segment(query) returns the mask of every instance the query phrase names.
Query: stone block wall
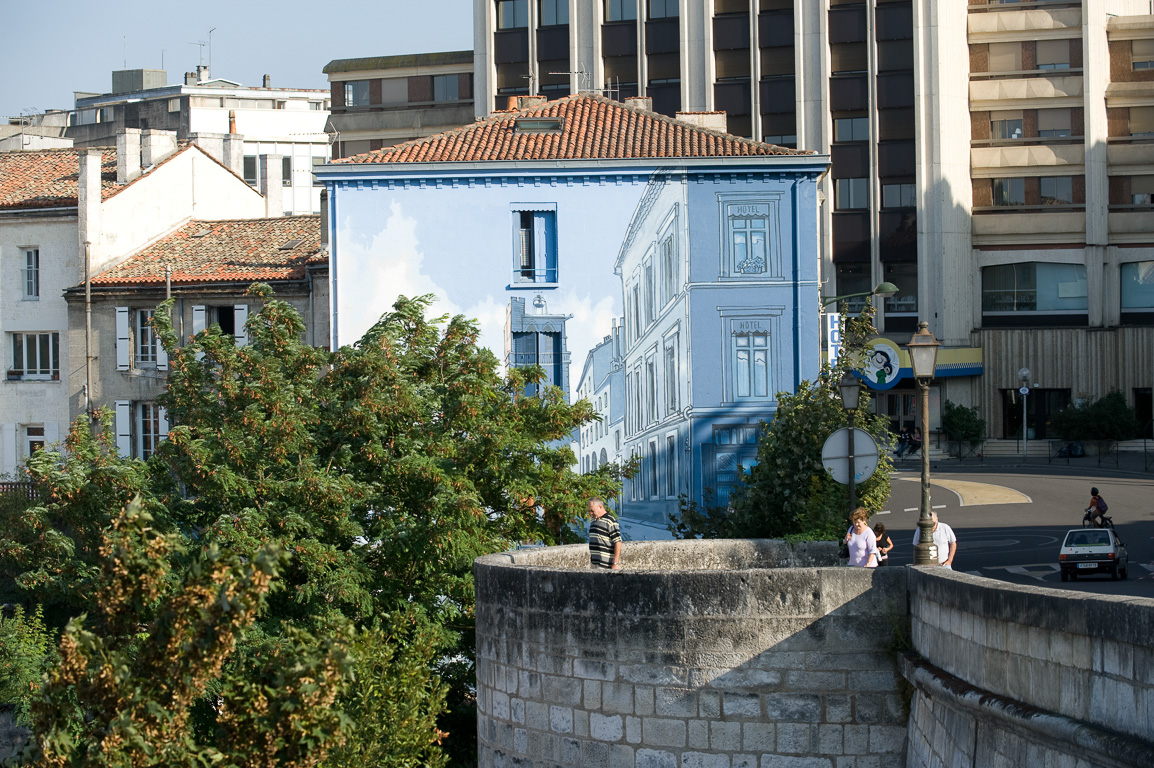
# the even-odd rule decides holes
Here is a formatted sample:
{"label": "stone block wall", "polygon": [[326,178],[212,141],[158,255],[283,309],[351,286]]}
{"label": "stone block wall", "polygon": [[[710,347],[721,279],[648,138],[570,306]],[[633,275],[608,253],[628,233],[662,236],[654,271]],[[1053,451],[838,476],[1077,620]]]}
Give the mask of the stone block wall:
{"label": "stone block wall", "polygon": [[910,724],[909,766],[975,765],[1154,766],[1154,600],[1081,594],[1008,584],[940,569],[909,569],[910,608],[913,644],[919,657],[909,657],[904,674],[914,683],[916,692]]}
{"label": "stone block wall", "polygon": [[906,569],[857,569],[838,567],[832,544],[795,550],[782,542],[759,541],[627,542],[624,553],[625,571],[591,571],[584,545],[489,556],[476,560],[478,737],[480,766],[577,766],[597,768],[897,768],[905,764],[907,721],[892,653],[896,632],[906,621]]}

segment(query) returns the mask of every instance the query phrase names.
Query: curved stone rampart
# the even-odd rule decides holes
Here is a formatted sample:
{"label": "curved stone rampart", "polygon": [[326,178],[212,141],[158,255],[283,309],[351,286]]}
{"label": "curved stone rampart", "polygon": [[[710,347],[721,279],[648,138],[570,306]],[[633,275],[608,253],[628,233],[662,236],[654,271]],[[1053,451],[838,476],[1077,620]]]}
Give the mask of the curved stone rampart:
{"label": "curved stone rampart", "polygon": [[917,689],[910,724],[909,768],[945,765],[1051,765],[1154,766],[1154,600],[1086,594],[1011,584],[940,569],[909,569],[910,609],[914,647],[920,658],[912,659],[905,672]]}
{"label": "curved stone rampart", "polygon": [[782,765],[847,768],[904,765],[907,720],[892,654],[896,632],[906,621],[906,570],[839,568],[832,544],[795,549],[781,541],[627,542],[624,552],[625,571],[590,570],[585,546],[556,547],[483,557],[476,561],[478,738],[481,766],[601,766],[616,768],[751,768]]}

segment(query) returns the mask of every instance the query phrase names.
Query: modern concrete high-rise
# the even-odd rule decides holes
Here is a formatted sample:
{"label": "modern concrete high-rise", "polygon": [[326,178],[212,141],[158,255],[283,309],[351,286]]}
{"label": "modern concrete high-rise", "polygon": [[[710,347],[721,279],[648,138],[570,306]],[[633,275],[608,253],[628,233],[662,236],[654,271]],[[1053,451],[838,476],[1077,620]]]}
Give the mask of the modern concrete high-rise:
{"label": "modern concrete high-rise", "polygon": [[[509,95],[537,93],[551,97],[593,89],[612,97],[649,96],[657,113],[725,110],[730,133],[832,155],[832,171],[823,182],[823,295],[865,292],[885,279],[901,289],[879,307],[878,329],[899,348],[923,319],[948,351],[935,399],[978,406],[991,438],[1013,438],[1023,433],[1019,387],[1028,383],[1027,435],[1052,438],[1051,417],[1064,405],[1121,390],[1150,434],[1154,372],[1154,14],[1149,0],[1071,0],[942,2],[938,0],[571,0],[474,0],[476,114],[504,108]],[[914,389],[904,367],[875,402],[896,425],[912,423]]]}

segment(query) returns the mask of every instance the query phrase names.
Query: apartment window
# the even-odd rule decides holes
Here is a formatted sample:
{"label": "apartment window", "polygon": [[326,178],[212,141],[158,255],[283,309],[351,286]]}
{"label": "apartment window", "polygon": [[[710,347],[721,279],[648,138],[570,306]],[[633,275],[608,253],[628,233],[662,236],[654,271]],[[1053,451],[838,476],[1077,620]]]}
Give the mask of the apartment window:
{"label": "apartment window", "polygon": [[1083,264],[1024,263],[987,267],[982,270],[983,315],[994,315],[1025,312],[1048,313],[1085,313],[1087,308],[1086,268]]}
{"label": "apartment window", "polygon": [[737,333],[732,336],[733,376],[733,390],[735,399],[764,399],[769,397],[768,333]]}
{"label": "apartment window", "polygon": [[674,498],[677,494],[677,466],[676,435],[666,435],[665,460],[665,486],[664,493],[667,498]]}
{"label": "apartment window", "polygon": [[657,443],[656,440],[650,440],[648,444],[648,455],[645,463],[646,489],[648,498],[655,499],[658,497],[658,475],[657,471],[658,457]]}
{"label": "apartment window", "polygon": [[1001,179],[992,179],[992,195],[993,205],[999,207],[1025,205],[1025,180],[1021,178],[1003,178]]}
{"label": "apartment window", "polygon": [[666,304],[677,294],[679,285],[678,264],[674,238],[671,233],[661,242],[660,251],[662,266],[663,288],[662,305]]}
{"label": "apartment window", "polygon": [[1073,203],[1073,177],[1041,177],[1040,182],[1041,205],[1067,205]]}
{"label": "apartment window", "polygon": [[768,272],[768,235],[770,212],[770,204],[760,203],[733,203],[726,206],[728,236],[730,248],[730,273],[739,275],[746,274],[760,275]]}
{"label": "apartment window", "polygon": [[605,21],[611,22],[635,20],[637,11],[636,0],[605,0]]}
{"label": "apartment window", "polygon": [[868,178],[844,178],[835,180],[835,207],[839,210],[868,209]]}
{"label": "apartment window", "polygon": [[1132,67],[1133,71],[1154,69],[1154,39],[1147,39],[1143,40],[1131,40]]}
{"label": "apartment window", "polygon": [[1124,263],[1120,266],[1121,280],[1121,310],[1126,311],[1154,311],[1154,261]]}
{"label": "apartment window", "polygon": [[1016,72],[1022,70],[1022,45],[1018,42],[1011,43],[991,43],[988,48],[989,72]]}
{"label": "apartment window", "polygon": [[45,448],[47,442],[44,425],[26,425],[23,427],[25,456],[30,456],[34,453]]}
{"label": "apartment window", "polygon": [[24,266],[24,299],[33,300],[38,300],[40,293],[40,281],[39,252],[38,248],[23,248],[25,268]]}
{"label": "apartment window", "polygon": [[990,113],[991,125],[991,138],[998,140],[1011,140],[1023,138],[1023,115],[1021,110],[1015,111],[996,111]]}
{"label": "apartment window", "polygon": [[649,7],[649,16],[651,19],[664,18],[671,18],[679,16],[679,0],[650,0]]}
{"label": "apartment window", "polygon": [[347,81],[345,84],[345,107],[359,107],[368,106],[370,102],[370,89],[368,80],[362,80],[358,81]]}
{"label": "apartment window", "polygon": [[556,207],[534,206],[531,210],[513,209],[515,263],[514,268],[514,283],[554,283],[558,280],[557,259]]}
{"label": "apartment window", "polygon": [[498,29],[509,29],[528,28],[528,0],[497,0],[497,15]]}
{"label": "apartment window", "polygon": [[1066,138],[1071,136],[1071,111],[1067,108],[1062,109],[1039,109],[1037,113],[1038,127],[1038,136],[1045,138]]}
{"label": "apartment window", "polygon": [[12,364],[8,374],[8,379],[37,380],[58,380],[60,375],[59,344],[59,333],[53,332],[43,333],[11,333],[12,345]]}
{"label": "apartment window", "polygon": [[292,187],[292,175],[293,169],[291,156],[282,156],[282,186],[288,187]]}
{"label": "apartment window", "polygon": [[835,263],[836,273],[836,290],[831,293],[838,294],[862,294],[861,296],[839,302],[839,307],[843,307],[849,315],[857,315],[864,309],[867,296],[873,286],[871,270],[869,263],[841,262]]}
{"label": "apartment window", "polygon": [[1036,42],[1037,69],[1042,70],[1070,69],[1070,41],[1064,40],[1042,40]]}
{"label": "apartment window", "polygon": [[1154,176],[1132,176],[1130,179],[1130,197],[1132,205],[1139,205],[1148,206],[1154,203]]}
{"label": "apartment window", "polygon": [[164,415],[164,409],[153,402],[142,402],[137,404],[136,413],[136,456],[141,459],[147,460],[155,451],[159,442],[167,437],[167,420]]}
{"label": "apartment window", "polygon": [[645,284],[644,288],[645,320],[647,326],[653,323],[656,318],[656,306],[655,266],[651,260],[644,265],[644,280]]}
{"label": "apartment window", "polygon": [[216,325],[220,330],[224,334],[233,336],[236,345],[241,346],[248,343],[248,336],[246,327],[248,316],[248,306],[244,304],[219,306],[195,305],[192,308],[192,336],[204,331],[211,325]]}
{"label": "apartment window", "polygon": [[540,0],[539,4],[540,26],[556,26],[567,25],[569,22],[569,9],[568,0]]}
{"label": "apartment window", "polygon": [[656,390],[657,384],[656,363],[655,356],[651,355],[647,357],[645,365],[646,425],[656,423],[658,419],[657,412],[657,395]]}
{"label": "apartment window", "polygon": [[664,368],[665,378],[664,382],[666,405],[666,414],[672,414],[678,411],[679,406],[678,389],[679,384],[678,375],[678,336],[667,341],[664,350]]}
{"label": "apartment window", "polygon": [[882,208],[913,208],[917,205],[916,188],[915,183],[899,183],[895,184],[882,184]]}
{"label": "apartment window", "polygon": [[137,319],[136,328],[136,364],[155,364],[157,359],[157,338],[151,325],[155,310],[149,309],[141,309],[136,312]]}
{"label": "apartment window", "polygon": [[884,279],[899,288],[898,293],[884,300],[885,311],[887,322],[897,317],[909,317],[917,319],[918,299],[917,291],[918,283],[917,262],[899,262],[891,261],[883,263],[883,269]]}
{"label": "apartment window", "polygon": [[173,98],[168,100],[168,113],[174,113],[179,112],[181,108],[181,100],[178,98]]}
{"label": "apartment window", "polygon": [[441,75],[433,76],[433,95],[434,101],[440,102],[455,101],[459,100],[459,75]]}
{"label": "apartment window", "polygon": [[259,157],[251,155],[246,155],[243,159],[243,177],[246,182],[252,186],[257,187],[259,184]]}
{"label": "apartment window", "polygon": [[1154,137],[1154,107],[1131,107],[1129,110],[1129,132],[1132,137],[1138,137],[1147,138]]}
{"label": "apartment window", "polygon": [[856,117],[852,118],[834,118],[834,138],[836,142],[868,141],[870,137],[869,132],[869,117]]}

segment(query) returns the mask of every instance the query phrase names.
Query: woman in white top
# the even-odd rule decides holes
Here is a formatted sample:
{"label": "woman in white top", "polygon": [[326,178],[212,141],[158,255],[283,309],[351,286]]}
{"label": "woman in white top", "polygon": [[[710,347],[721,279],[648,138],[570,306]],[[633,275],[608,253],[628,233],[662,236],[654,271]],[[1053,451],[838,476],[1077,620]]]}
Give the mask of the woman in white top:
{"label": "woman in white top", "polygon": [[850,566],[867,567],[877,567],[879,562],[879,554],[875,535],[868,525],[869,514],[863,507],[858,507],[852,514],[851,518],[852,524],[846,535],[845,540],[848,546]]}

